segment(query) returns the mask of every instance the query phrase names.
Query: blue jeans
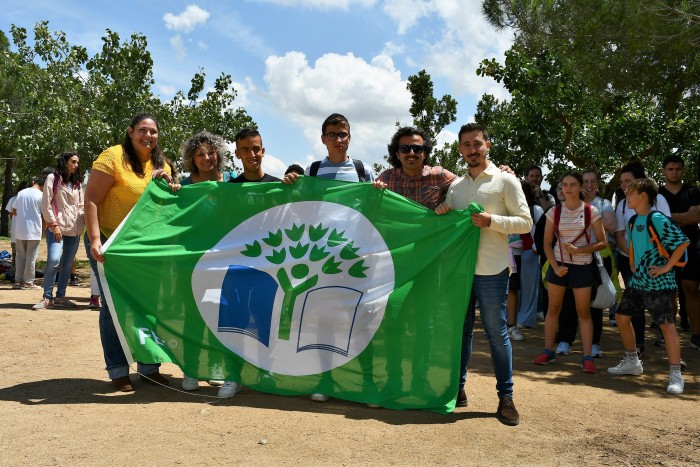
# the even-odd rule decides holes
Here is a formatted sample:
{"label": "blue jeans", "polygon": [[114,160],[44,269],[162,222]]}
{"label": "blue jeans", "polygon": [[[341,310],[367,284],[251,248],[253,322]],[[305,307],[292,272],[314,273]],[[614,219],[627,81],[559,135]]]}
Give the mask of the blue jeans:
{"label": "blue jeans", "polygon": [[[91,254],[90,249],[90,242],[87,233],[84,234],[84,242],[88,259],[92,270],[97,280],[101,298],[101,306],[99,318],[99,325],[101,341],[107,370],[110,379],[115,379],[129,375],[129,365],[118,336],[112,318],[103,290],[97,267],[97,263]],[[160,364],[149,364],[137,363],[137,371],[141,374],[146,375],[155,373],[159,371]],[[101,235],[101,240],[103,244],[108,239]]]}
{"label": "blue jeans", "polygon": [[65,296],[70,276],[72,265],[76,255],[80,240],[80,236],[62,236],[62,241],[57,242],[51,230],[47,229],[46,232],[47,248],[48,252],[44,276],[44,298],[51,300],[52,298],[57,265],[59,266],[58,277],[58,285],[56,293],[56,298],[61,298]]}
{"label": "blue jeans", "polygon": [[472,342],[475,319],[475,299],[479,302],[481,320],[490,346],[492,360],[497,382],[496,386],[499,399],[513,395],[512,366],[512,349],[507,324],[506,301],[508,289],[509,269],[507,268],[500,273],[493,275],[475,275],[467,316],[464,322],[459,386],[462,390],[466,383],[468,366],[472,351]]}

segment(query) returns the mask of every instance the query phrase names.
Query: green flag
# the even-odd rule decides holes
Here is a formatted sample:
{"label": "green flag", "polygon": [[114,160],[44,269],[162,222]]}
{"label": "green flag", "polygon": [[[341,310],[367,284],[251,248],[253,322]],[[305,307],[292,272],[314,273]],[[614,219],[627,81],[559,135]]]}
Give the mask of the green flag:
{"label": "green flag", "polygon": [[441,216],[388,190],[375,189],[371,184],[340,182],[304,176],[292,186],[279,183],[241,184],[207,182],[186,186],[173,194],[162,180],[150,183],[140,200],[106,244],[103,285],[125,353],[133,360],[146,363],[171,362],[180,366],[185,374],[199,379],[231,379],[256,390],[289,395],[316,393],[398,409],[425,409],[445,413],[455,409],[463,325],[473,278],[479,235],[466,210]]}

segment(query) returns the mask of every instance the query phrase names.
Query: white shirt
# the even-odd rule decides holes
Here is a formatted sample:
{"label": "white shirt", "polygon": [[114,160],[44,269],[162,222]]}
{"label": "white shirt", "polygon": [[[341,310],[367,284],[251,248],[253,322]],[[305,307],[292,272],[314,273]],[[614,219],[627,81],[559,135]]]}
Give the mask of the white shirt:
{"label": "white shirt", "polygon": [[446,201],[451,209],[465,209],[470,203],[475,202],[484,207],[484,211],[491,215],[491,226],[481,229],[475,274],[480,275],[495,275],[509,267],[508,254],[508,234],[528,233],[531,229],[533,223],[526,200],[519,181],[515,176],[502,172],[489,161],[486,169],[474,180],[468,175],[461,177],[451,184],[447,194]]}
{"label": "white shirt", "polygon": [[17,212],[14,222],[16,240],[41,240],[42,236],[42,222],[41,205],[43,192],[33,187],[30,187],[23,190],[18,193],[15,201],[14,208]]}

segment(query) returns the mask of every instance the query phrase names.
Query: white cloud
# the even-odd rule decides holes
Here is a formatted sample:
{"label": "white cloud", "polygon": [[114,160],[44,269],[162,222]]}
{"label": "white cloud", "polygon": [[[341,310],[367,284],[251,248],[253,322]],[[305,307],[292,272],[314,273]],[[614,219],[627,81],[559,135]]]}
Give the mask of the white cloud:
{"label": "white cloud", "polygon": [[262,164],[264,172],[282,179],[289,164],[274,156],[266,152]]}
{"label": "white cloud", "polygon": [[352,6],[357,5],[363,7],[372,7],[376,2],[376,0],[253,0],[259,3],[264,3],[273,4],[286,7],[298,7],[323,10],[337,9],[347,11]]}
{"label": "white cloud", "polygon": [[404,45],[395,43],[391,41],[387,41],[384,45],[381,55],[393,56],[399,54],[403,54],[405,49]]}
{"label": "white cloud", "polygon": [[449,83],[452,95],[468,94],[477,100],[485,93],[491,93],[501,100],[509,97],[504,87],[491,79],[476,75],[476,70],[483,59],[494,57],[502,62],[505,51],[512,45],[513,35],[512,31],[497,31],[488,23],[481,10],[482,0],[435,0],[431,1],[413,0],[387,0],[383,6],[383,11],[396,22],[399,34],[403,34],[410,29],[419,27],[420,19],[428,17],[435,17],[441,21],[441,37],[437,40],[424,41],[405,60],[409,66],[425,68],[434,79],[444,77]]}
{"label": "white cloud", "polygon": [[172,96],[176,93],[178,89],[174,86],[170,85],[159,84],[157,86],[162,96]]}
{"label": "white cloud", "polygon": [[249,100],[248,96],[250,90],[248,86],[250,82],[248,79],[247,83],[232,82],[232,86],[236,92],[236,97],[234,101],[234,107],[247,107],[249,104]]}
{"label": "white cloud", "polygon": [[210,13],[196,5],[188,5],[184,11],[177,15],[170,13],[164,14],[162,19],[165,23],[166,28],[180,32],[188,33],[192,31],[195,27],[205,23],[210,15]]}
{"label": "white cloud", "polygon": [[304,54],[300,52],[290,52],[282,56],[271,56],[266,61],[266,72],[264,78],[268,86],[268,100],[288,119],[300,127],[316,154],[314,159],[318,159],[328,154],[320,140],[321,124],[328,115],[337,112],[346,116],[350,122],[352,138],[349,155],[361,159],[366,163],[383,162],[386,146],[395,129],[396,120],[406,123],[410,121],[408,110],[411,104],[410,94],[406,89],[406,81],[402,80],[390,57],[378,54],[370,63],[351,54],[341,55],[331,53],[321,56],[313,65],[309,64]]}
{"label": "white cloud", "polygon": [[180,35],[179,34],[172,37],[169,41],[172,48],[175,53],[177,60],[183,60],[186,54],[185,46]]}
{"label": "white cloud", "polygon": [[233,12],[216,14],[212,21],[212,27],[226,39],[233,41],[239,48],[247,51],[257,56],[262,60],[276,53],[258,33],[255,28],[241,19],[237,13]]}
{"label": "white cloud", "polygon": [[386,0],[383,5],[382,9],[386,14],[397,22],[398,26],[398,32],[401,36],[414,26],[421,18],[429,16],[434,7],[434,2],[429,2],[422,0]]}
{"label": "white cloud", "polygon": [[197,44],[198,48],[201,50],[205,51],[209,49],[209,48],[208,44],[207,44],[202,41],[198,41]]}

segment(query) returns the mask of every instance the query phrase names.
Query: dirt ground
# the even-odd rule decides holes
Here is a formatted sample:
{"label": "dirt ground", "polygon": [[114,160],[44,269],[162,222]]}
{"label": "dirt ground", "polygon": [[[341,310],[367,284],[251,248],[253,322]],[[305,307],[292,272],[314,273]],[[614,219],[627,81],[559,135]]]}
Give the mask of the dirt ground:
{"label": "dirt ground", "polygon": [[[369,408],[363,405],[332,399],[326,403],[311,402],[308,397],[282,397],[245,389],[233,399],[216,401],[216,389],[203,384],[199,391],[191,393],[140,384],[134,374],[135,393],[114,393],[106,377],[99,338],[97,311],[87,308],[89,297],[89,270],[80,269],[80,286],[69,288],[67,296],[78,303],[78,309],[35,311],[30,308],[41,299],[41,290],[13,291],[7,281],[0,284],[0,465],[328,465],[384,464],[413,465],[698,465],[700,454],[700,351],[689,348],[689,334],[682,333],[683,358],[688,365],[684,396],[666,395],[667,367],[664,350],[650,344],[656,337],[653,331],[648,332],[644,376],[613,377],[604,371],[618,362],[621,348],[616,330],[606,324],[602,345],[606,356],[595,361],[600,371],[593,376],[580,372],[580,344],[575,344],[573,355],[557,358],[557,364],[538,368],[531,363],[543,346],[543,325],[522,331],[527,340],[514,343],[515,401],[522,417],[519,427],[504,426],[494,417],[498,402],[488,349],[483,333],[476,332],[473,363],[468,384],[469,406],[450,415]],[[163,364],[162,371],[178,389],[183,374],[175,365]],[[10,249],[7,241],[0,241],[0,249]],[[39,257],[45,259],[45,247]],[[80,258],[85,259],[81,244]]]}

